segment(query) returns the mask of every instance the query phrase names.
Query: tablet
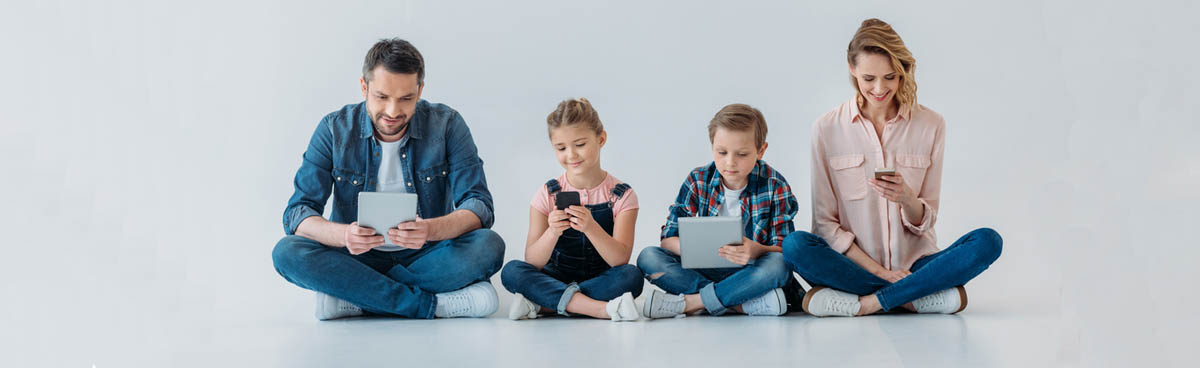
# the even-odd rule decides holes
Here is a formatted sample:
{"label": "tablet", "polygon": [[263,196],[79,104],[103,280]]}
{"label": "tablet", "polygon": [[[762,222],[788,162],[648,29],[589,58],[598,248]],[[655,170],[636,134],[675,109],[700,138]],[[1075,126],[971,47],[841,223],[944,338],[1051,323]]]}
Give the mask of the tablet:
{"label": "tablet", "polygon": [[358,225],[375,229],[376,233],[384,236],[387,245],[396,245],[386,235],[387,231],[401,223],[416,220],[417,216],[418,196],[412,193],[388,192],[358,192]]}
{"label": "tablet", "polygon": [[737,268],[744,267],[719,256],[718,249],[723,246],[731,244],[742,244],[743,238],[741,216],[712,216],[710,217],[693,217],[679,218],[680,255],[683,267],[688,269],[705,268]]}

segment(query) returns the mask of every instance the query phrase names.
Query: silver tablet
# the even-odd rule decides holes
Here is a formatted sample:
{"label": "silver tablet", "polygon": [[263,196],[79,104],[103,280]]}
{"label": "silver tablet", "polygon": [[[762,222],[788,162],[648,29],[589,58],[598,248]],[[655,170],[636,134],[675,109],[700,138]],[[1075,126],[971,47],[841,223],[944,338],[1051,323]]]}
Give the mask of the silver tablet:
{"label": "silver tablet", "polygon": [[358,192],[358,225],[362,227],[369,227],[375,229],[376,233],[385,237],[386,244],[395,245],[386,235],[387,231],[401,223],[415,220],[417,216],[418,196],[412,193],[386,192]]}
{"label": "silver tablet", "polygon": [[720,268],[743,267],[717,255],[718,249],[724,245],[735,244],[742,244],[743,238],[741,217],[729,216],[721,217],[714,216],[710,217],[693,217],[679,218],[680,249],[683,268]]}

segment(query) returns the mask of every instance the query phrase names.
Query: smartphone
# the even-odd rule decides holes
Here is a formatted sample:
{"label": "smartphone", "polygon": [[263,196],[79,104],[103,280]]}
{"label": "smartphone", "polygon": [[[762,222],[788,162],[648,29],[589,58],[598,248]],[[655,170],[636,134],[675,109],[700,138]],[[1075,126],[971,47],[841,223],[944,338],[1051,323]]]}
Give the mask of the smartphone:
{"label": "smartphone", "polygon": [[893,176],[897,174],[894,168],[877,168],[874,172],[874,176],[876,180],[880,180],[884,176]]}
{"label": "smartphone", "polygon": [[572,191],[559,191],[555,197],[555,201],[556,209],[560,210],[564,210],[570,206],[576,205],[580,205],[580,196],[578,192]]}

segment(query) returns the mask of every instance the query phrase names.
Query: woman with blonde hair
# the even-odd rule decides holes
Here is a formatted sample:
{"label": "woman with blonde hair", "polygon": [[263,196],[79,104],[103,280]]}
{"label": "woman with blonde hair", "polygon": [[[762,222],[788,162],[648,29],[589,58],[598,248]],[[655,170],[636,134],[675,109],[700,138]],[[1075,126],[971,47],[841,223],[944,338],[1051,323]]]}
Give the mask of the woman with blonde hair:
{"label": "woman with blonde hair", "polygon": [[875,18],[864,21],[849,44],[846,56],[856,96],[816,120],[812,136],[812,187],[813,233],[794,232],[782,243],[786,261],[813,287],[802,300],[802,309],[815,316],[859,316],[900,308],[920,313],[956,313],[967,307],[965,285],[1000,256],[1002,240],[996,231],[982,227],[967,234],[939,252],[934,227],[937,218],[943,163],[945,123],[941,115],[916,102],[917,85],[914,78],[915,59],[889,24]]}

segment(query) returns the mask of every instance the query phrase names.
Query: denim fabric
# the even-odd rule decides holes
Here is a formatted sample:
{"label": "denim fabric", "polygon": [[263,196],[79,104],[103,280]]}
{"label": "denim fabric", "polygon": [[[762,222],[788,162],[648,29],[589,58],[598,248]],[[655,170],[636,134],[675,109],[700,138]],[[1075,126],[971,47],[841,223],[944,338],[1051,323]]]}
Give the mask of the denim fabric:
{"label": "denim fabric", "polygon": [[725,313],[729,307],[737,306],[751,299],[762,295],[776,288],[780,288],[796,282],[791,275],[791,269],[785,261],[783,255],[777,252],[770,252],[760,257],[752,264],[737,268],[687,269],[682,267],[680,257],[660,247],[655,246],[644,248],[637,258],[637,265],[644,273],[647,280],[671,294],[694,294],[699,293],[706,309],[711,315],[720,315]]}
{"label": "denim fabric", "polygon": [[803,231],[795,231],[783,241],[783,253],[788,262],[800,276],[814,286],[824,286],[862,296],[875,293],[884,312],[938,291],[965,284],[988,268],[1001,255],[1002,239],[996,231],[988,228],[981,228],[966,234],[944,250],[918,259],[910,270],[911,274],[895,283],[889,282],[867,271],[842,254],[832,249],[823,238]]}
{"label": "denim fabric", "polygon": [[310,239],[294,235],[286,236],[277,243],[273,251],[273,259],[276,271],[288,281],[303,288],[325,293],[352,303],[371,313],[416,318],[433,318],[436,305],[435,294],[459,289],[479,281],[487,280],[500,268],[504,252],[504,244],[498,234],[489,229],[478,229],[454,239],[428,243],[422,249],[391,252],[374,250],[358,255],[350,255],[346,248],[328,247]]}
{"label": "denim fabric", "polygon": [[[448,106],[420,100],[409,123],[409,129],[399,145],[401,166],[406,182],[406,190],[419,196],[418,215],[423,218],[437,218],[459,209],[469,210],[478,216],[484,228],[490,228],[493,223],[493,201],[487,187],[482,163],[468,127],[461,116]],[[362,191],[376,191],[382,147],[373,136],[374,130],[364,102],[347,106],[324,117],[315,129],[294,180],[294,191],[283,214],[284,233],[292,236],[304,218],[323,215],[328,198],[333,195],[332,223],[350,223],[357,220],[357,194]]]}

